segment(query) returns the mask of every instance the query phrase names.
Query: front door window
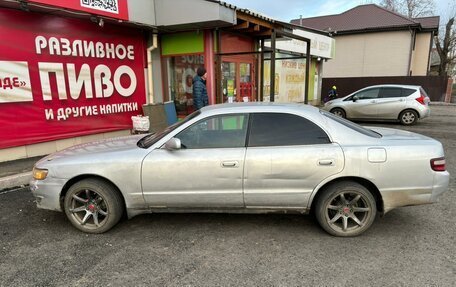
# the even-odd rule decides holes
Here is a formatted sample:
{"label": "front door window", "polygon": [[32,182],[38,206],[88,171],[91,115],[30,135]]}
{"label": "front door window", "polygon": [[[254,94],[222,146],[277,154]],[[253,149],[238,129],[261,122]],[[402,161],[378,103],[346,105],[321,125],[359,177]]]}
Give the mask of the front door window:
{"label": "front door window", "polygon": [[177,135],[175,137],[180,139],[183,148],[190,149],[222,148],[234,148],[245,147],[248,120],[248,116],[244,114],[235,114],[229,115],[217,116],[206,119],[194,124]]}

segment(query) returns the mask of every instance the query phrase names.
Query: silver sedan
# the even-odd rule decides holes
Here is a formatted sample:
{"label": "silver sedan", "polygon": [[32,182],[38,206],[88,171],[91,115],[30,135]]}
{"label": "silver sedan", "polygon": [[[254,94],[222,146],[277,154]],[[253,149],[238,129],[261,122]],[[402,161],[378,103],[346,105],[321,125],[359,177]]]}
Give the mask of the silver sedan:
{"label": "silver sedan", "polygon": [[158,212],[222,212],[245,213],[293,212],[306,214],[312,211],[323,229],[335,236],[356,236],[368,229],[378,213],[385,213],[397,207],[433,203],[448,188],[449,174],[445,168],[444,150],[440,142],[418,134],[394,129],[380,128],[367,129],[329,113],[310,106],[296,104],[238,103],[206,107],[192,114],[182,121],[158,133],[145,136],[130,136],[75,146],[48,156],[36,163],[30,186],[39,208],[63,211],[76,228],[89,233],[102,233],[112,228],[126,212],[129,218],[139,214]]}

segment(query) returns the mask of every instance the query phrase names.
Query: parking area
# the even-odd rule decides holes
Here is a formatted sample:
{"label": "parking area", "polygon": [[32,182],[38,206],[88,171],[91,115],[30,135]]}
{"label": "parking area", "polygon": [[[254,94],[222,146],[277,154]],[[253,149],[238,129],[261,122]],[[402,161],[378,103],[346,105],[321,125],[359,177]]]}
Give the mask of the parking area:
{"label": "parking area", "polygon": [[338,238],[330,236],[320,228],[312,216],[287,215],[178,214],[163,214],[141,215],[128,221],[124,220],[109,232],[101,235],[88,235],[75,230],[62,213],[37,209],[32,196],[28,188],[0,192],[0,286],[85,286],[89,285],[124,286],[138,285],[165,286],[287,285],[352,286],[453,286],[456,275],[456,258],[455,253],[456,219],[456,106],[442,106],[432,105],[430,117],[411,127],[404,127],[394,123],[361,123],[365,125],[373,125],[404,129],[430,136],[441,141],[445,149],[448,169],[451,173],[450,191],[444,194],[438,204],[402,208],[394,210],[381,218],[377,218],[372,227],[359,238]]}

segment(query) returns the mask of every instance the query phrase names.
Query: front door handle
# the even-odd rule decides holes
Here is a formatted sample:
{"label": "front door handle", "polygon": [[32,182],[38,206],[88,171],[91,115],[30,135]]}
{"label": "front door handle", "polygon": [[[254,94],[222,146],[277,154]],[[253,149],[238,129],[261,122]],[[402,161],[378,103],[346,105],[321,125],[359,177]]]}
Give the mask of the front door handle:
{"label": "front door handle", "polygon": [[323,160],[319,160],[318,164],[324,166],[330,166],[334,165],[334,160],[332,159],[321,159]]}
{"label": "front door handle", "polygon": [[223,161],[222,163],[222,167],[232,168],[237,167],[239,166],[239,162],[237,161]]}
{"label": "front door handle", "polygon": [[369,103],[376,103],[376,100],[373,100]]}

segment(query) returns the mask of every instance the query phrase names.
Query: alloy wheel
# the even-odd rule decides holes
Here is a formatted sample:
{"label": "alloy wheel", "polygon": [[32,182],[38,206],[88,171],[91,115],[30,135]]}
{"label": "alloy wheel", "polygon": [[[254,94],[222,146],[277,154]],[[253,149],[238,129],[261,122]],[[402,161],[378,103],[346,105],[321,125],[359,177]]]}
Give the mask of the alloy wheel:
{"label": "alloy wheel", "polygon": [[325,214],[328,225],[334,230],[345,232],[355,231],[357,229],[362,228],[369,223],[373,210],[372,203],[362,194],[356,191],[345,191],[336,194],[329,200],[325,208]]}
{"label": "alloy wheel", "polygon": [[72,195],[71,203],[69,210],[72,217],[81,225],[85,225],[85,227],[90,229],[99,227],[105,224],[107,220],[109,215],[109,211],[105,201],[103,197],[98,193],[92,190],[84,189]]}

